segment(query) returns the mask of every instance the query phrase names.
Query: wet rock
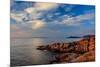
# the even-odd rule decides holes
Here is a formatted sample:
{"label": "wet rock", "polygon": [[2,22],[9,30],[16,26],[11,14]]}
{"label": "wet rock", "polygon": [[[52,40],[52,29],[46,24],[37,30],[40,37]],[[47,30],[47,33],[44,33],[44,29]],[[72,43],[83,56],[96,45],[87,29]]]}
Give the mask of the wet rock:
{"label": "wet rock", "polygon": [[37,49],[40,50],[46,50],[47,46],[38,46]]}

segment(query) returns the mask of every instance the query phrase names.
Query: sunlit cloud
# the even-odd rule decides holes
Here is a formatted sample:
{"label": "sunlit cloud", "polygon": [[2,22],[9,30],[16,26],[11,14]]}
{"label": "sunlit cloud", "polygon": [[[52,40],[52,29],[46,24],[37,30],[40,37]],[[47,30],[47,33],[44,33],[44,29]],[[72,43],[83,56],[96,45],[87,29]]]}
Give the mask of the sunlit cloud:
{"label": "sunlit cloud", "polygon": [[[86,31],[83,31],[83,28],[84,30],[88,30],[86,33],[90,32],[94,32],[93,28],[91,27],[95,25],[94,20],[95,18],[94,13],[94,8],[92,8],[88,6],[87,5],[86,10],[83,6],[80,5],[80,7],[75,5],[76,6],[72,5],[66,5],[54,3],[47,3],[37,2],[33,2],[31,6],[27,6],[27,7],[24,5],[28,5],[31,3],[27,3],[23,5],[23,3],[22,4],[17,3],[18,6],[22,5],[24,6],[22,8],[18,8],[14,6],[14,7],[11,12],[11,20],[14,20],[12,21],[11,21],[14,25],[11,26],[11,30],[15,30],[10,32],[13,34],[11,35],[18,37],[31,35],[33,36],[37,35],[35,36],[43,36],[47,35],[48,36],[52,36],[56,34],[57,37],[57,35],[60,36],[60,35],[63,36],[70,35],[74,33],[75,34],[82,34]],[[85,9],[83,9],[81,11],[81,6],[82,7]],[[90,27],[85,27],[88,26],[89,26],[90,24]],[[77,31],[73,31],[75,30],[76,27],[76,29]],[[89,30],[88,29],[88,28],[92,28],[90,29]],[[81,26],[84,26],[84,29],[83,27]],[[81,29],[79,30],[77,30],[77,29]],[[80,12],[77,11],[79,11],[80,9]],[[75,9],[76,8],[78,9]],[[20,10],[17,10],[18,9]],[[15,22],[17,23],[14,23]]]}
{"label": "sunlit cloud", "polygon": [[14,12],[11,12],[11,18],[18,22],[24,22],[24,20],[33,21],[33,19],[37,20],[37,18],[38,18],[42,15],[42,11],[49,10],[53,8],[56,8],[58,5],[55,3],[35,3],[34,6],[26,8],[22,11],[16,12],[18,13]]}
{"label": "sunlit cloud", "polygon": [[34,20],[32,23],[32,29],[34,30],[39,29],[45,26],[45,23],[43,21],[39,20]]}
{"label": "sunlit cloud", "polygon": [[34,6],[37,10],[46,10],[54,8],[58,6],[58,4],[54,3],[46,3],[38,2],[40,3],[35,3]]}
{"label": "sunlit cloud", "polygon": [[29,14],[37,12],[35,11],[37,10],[33,7],[28,7],[30,8],[26,8],[25,11],[25,12],[29,13]]}
{"label": "sunlit cloud", "polygon": [[17,13],[11,13],[10,16],[11,18],[18,22],[18,23],[23,21],[23,19],[25,16],[25,14],[21,12]]}

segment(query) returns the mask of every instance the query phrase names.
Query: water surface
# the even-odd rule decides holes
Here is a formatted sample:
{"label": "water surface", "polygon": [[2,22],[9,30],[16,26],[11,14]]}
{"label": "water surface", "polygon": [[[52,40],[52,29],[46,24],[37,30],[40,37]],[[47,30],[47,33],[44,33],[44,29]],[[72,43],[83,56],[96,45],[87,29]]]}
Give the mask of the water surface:
{"label": "water surface", "polygon": [[35,49],[38,48],[36,47],[42,45],[46,45],[58,42],[68,42],[80,40],[80,38],[67,38],[69,39],[65,38],[11,38],[11,65],[16,66],[20,66],[31,65],[35,65],[39,64],[37,65],[44,64],[49,64],[52,59],[54,59],[54,57],[55,53],[52,53],[48,51],[43,51]]}

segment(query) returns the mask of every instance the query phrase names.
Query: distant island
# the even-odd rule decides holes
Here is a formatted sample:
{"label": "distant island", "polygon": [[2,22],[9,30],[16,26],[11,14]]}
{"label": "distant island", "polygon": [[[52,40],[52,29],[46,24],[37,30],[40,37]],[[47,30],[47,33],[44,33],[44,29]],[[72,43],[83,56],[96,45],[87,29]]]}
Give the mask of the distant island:
{"label": "distant island", "polygon": [[82,38],[78,36],[68,36],[70,37],[66,37],[69,38]]}
{"label": "distant island", "polygon": [[96,36],[94,35],[86,35],[82,36],[70,36],[66,38],[87,38],[91,36]]}
{"label": "distant island", "polygon": [[84,36],[82,37],[84,38],[95,37],[95,35],[86,35]]}

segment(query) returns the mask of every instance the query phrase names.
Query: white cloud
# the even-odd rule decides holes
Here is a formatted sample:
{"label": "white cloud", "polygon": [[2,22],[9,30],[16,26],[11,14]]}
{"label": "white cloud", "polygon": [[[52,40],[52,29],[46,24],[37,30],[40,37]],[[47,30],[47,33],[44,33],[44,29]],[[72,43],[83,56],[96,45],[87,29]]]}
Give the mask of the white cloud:
{"label": "white cloud", "polygon": [[58,5],[55,3],[46,3],[38,2],[40,3],[35,3],[33,7],[29,7],[25,9],[23,10],[25,11],[21,11],[17,12],[18,11],[14,12],[11,12],[11,18],[13,19],[18,23],[34,23],[30,21],[38,20],[39,16],[40,18],[43,13],[42,10],[44,11],[47,10],[54,8],[56,8]]}
{"label": "white cloud", "polygon": [[[23,10],[25,11],[13,12],[11,14],[11,18],[13,19],[18,23],[31,23],[32,25],[32,29],[35,30],[41,28],[45,26],[45,22],[42,20],[38,20],[38,19],[41,15],[42,14],[41,10],[44,10],[42,11],[47,10],[57,7],[57,4],[53,3],[35,3],[33,7],[30,7]],[[27,21],[26,22],[26,20],[27,20]]]}
{"label": "white cloud", "polygon": [[27,8],[24,10],[28,13],[33,13],[37,10],[33,7],[28,7],[30,8]]}
{"label": "white cloud", "polygon": [[44,22],[40,20],[35,20],[33,21],[32,22],[32,29],[34,30],[39,29],[45,26],[45,22]]}
{"label": "white cloud", "polygon": [[44,3],[46,2],[42,3],[44,2],[38,2],[40,3],[35,3],[34,6],[36,9],[40,11],[41,10],[46,10],[54,8],[58,6],[58,4],[54,3]]}
{"label": "white cloud", "polygon": [[11,12],[10,17],[15,20],[19,23],[19,22],[23,22],[23,18],[25,17],[25,13],[20,12],[18,13],[12,13]]}
{"label": "white cloud", "polygon": [[[42,20],[44,19],[40,20],[38,20],[39,16],[40,18],[43,13],[44,10],[48,10],[53,8],[57,8],[58,4],[54,3],[46,3],[38,2],[40,3],[35,3],[33,7],[30,7],[23,10],[25,11],[17,12],[18,13],[14,12],[16,13],[12,12],[11,14],[11,18],[15,20],[19,23],[19,22],[26,23],[32,23],[32,29],[38,29],[44,27],[46,23]],[[93,21],[90,21],[94,19],[94,13],[86,13],[86,14],[75,16],[74,17],[66,14],[66,15],[61,16],[61,17],[54,20],[52,20],[53,21],[49,23],[59,24],[72,25],[80,25],[82,22],[83,21],[87,20],[92,22],[90,23],[93,24]],[[50,17],[52,19],[53,15],[52,14],[48,14],[47,18],[48,16],[50,20]],[[73,6],[71,8],[67,8],[64,10],[69,11],[71,10]],[[59,15],[61,13],[57,12],[59,13],[55,13],[55,15]],[[26,20],[28,21],[23,21]],[[43,11],[41,11],[42,9]]]}
{"label": "white cloud", "polygon": [[90,21],[92,22],[90,22],[92,25],[93,22],[90,20],[93,20],[95,16],[94,13],[89,13],[87,14],[80,15],[73,17],[67,17],[62,20],[62,24],[65,23],[63,24],[70,25],[79,25],[84,22],[81,21]]}

